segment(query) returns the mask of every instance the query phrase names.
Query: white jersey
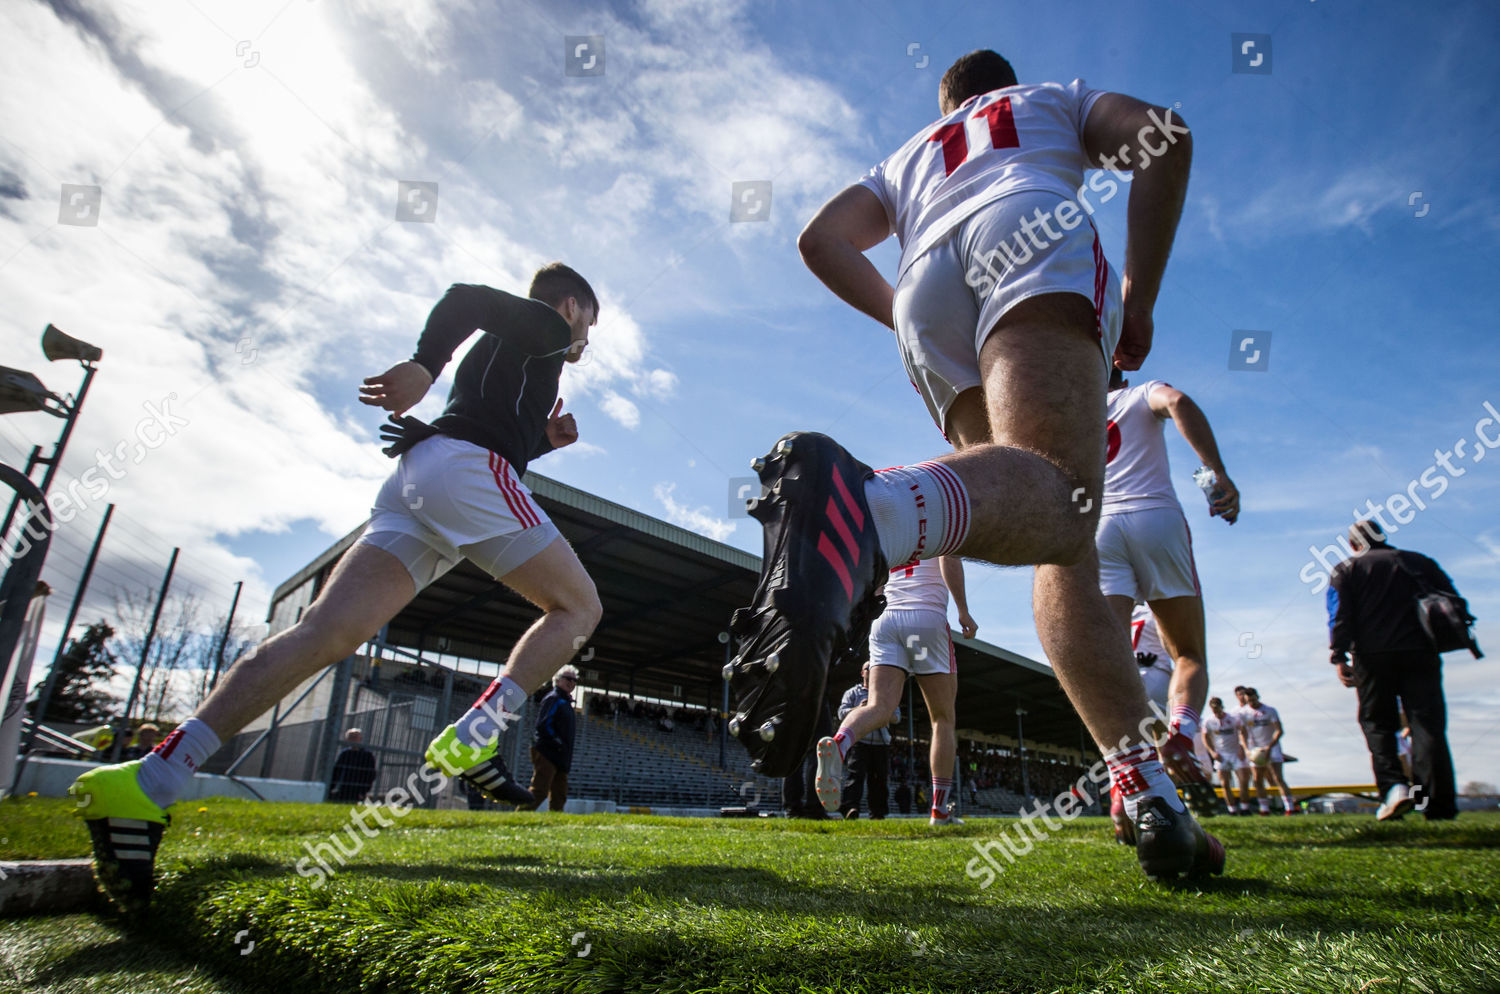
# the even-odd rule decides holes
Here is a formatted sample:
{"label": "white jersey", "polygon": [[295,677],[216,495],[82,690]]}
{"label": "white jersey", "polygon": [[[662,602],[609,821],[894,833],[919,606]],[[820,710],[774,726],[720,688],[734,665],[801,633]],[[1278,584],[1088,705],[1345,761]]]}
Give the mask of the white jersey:
{"label": "white jersey", "polygon": [[1210,712],[1201,722],[1201,728],[1212,744],[1215,752],[1224,757],[1244,758],[1239,738],[1239,731],[1242,724],[1241,719],[1231,712],[1226,711],[1221,719]]}
{"label": "white jersey", "polygon": [[1244,717],[1246,732],[1246,740],[1251,748],[1269,747],[1276,732],[1273,725],[1279,721],[1279,713],[1272,707],[1263,703],[1257,708],[1247,708]]}
{"label": "white jersey", "polygon": [[1025,191],[1047,191],[1069,200],[1076,198],[1090,165],[1080,137],[1090,109],[1103,91],[1089,89],[1080,78],[1067,85],[1055,83],[1015,85],[980,95],[921,131],[860,181],[880,198],[902,248],[899,277],[916,260],[980,208],[1004,196]]}
{"label": "white jersey", "polygon": [[1108,393],[1106,472],[1101,513],[1105,515],[1162,507],[1181,509],[1171,481],[1163,420],[1150,409],[1149,394],[1156,386],[1168,386],[1161,380],[1152,380],[1140,386],[1118,389]]}
{"label": "white jersey", "polygon": [[932,558],[892,570],[884,590],[887,610],[932,610],[946,616],[948,604],[949,592],[941,574],[937,558]]}
{"label": "white jersey", "polygon": [[1170,672],[1173,668],[1173,661],[1160,639],[1154,615],[1147,604],[1137,603],[1134,608],[1130,622],[1133,652],[1155,654],[1158,661]]}

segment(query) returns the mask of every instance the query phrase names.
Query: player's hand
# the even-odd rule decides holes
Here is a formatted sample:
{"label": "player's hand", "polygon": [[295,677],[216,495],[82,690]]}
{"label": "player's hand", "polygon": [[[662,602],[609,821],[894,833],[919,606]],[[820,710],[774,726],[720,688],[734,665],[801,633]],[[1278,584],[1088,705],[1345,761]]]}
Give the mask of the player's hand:
{"label": "player's hand", "polygon": [[1210,505],[1210,516],[1222,516],[1231,526],[1236,522],[1240,509],[1240,493],[1232,480],[1225,475],[1219,475],[1215,486],[1222,491],[1221,497]]}
{"label": "player's hand", "polygon": [[359,390],[359,400],[365,404],[382,408],[399,416],[417,404],[434,381],[429,371],[419,363],[409,360],[397,364],[385,372],[365,379]]}
{"label": "player's hand", "polygon": [[966,639],[972,639],[977,632],[978,628],[977,623],[967,611],[960,611],[958,616],[962,637]]}
{"label": "player's hand", "polygon": [[563,398],[558,398],[546,426],[546,436],[554,448],[561,448],[573,443],[578,439],[579,435],[574,417],[571,413],[560,415],[563,405]]}
{"label": "player's hand", "polygon": [[1353,667],[1347,663],[1341,663],[1338,667],[1338,676],[1341,683],[1346,687],[1353,688],[1357,686],[1357,681]]}
{"label": "player's hand", "polygon": [[1123,317],[1121,334],[1113,356],[1114,365],[1123,371],[1132,371],[1140,369],[1151,349],[1154,335],[1154,320],[1151,312],[1138,309],[1133,310],[1127,305]]}

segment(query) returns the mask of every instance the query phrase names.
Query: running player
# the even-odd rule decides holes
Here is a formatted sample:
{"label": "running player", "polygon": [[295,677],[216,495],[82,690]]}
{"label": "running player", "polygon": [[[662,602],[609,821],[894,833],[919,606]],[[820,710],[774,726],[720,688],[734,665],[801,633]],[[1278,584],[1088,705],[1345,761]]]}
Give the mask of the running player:
{"label": "running player", "polygon": [[1132,640],[1132,646],[1148,701],[1159,714],[1166,714],[1174,668],[1173,658],[1162,643],[1154,614],[1146,603],[1138,603],[1132,612],[1129,623]]}
{"label": "running player", "polygon": [[[360,401],[393,412],[395,444],[385,451],[401,459],[376,499],[368,529],[344,556],[302,619],[239,658],[201,708],[142,760],[90,770],[70,787],[92,836],[96,872],[108,895],[124,909],[139,909],[150,900],[155,854],[172,804],[189,784],[195,771],[226,740],[312,675],[352,653],[424,588],[466,557],[540,608],[543,616],[516,642],[505,668],[468,713],[436,739],[426,754],[432,766],[501,801],[529,804],[531,795],[514,783],[495,749],[500,729],[593,631],[602,610],[593,584],[573,552],[520,481],[530,459],[577,440],[577,427],[556,396],[563,363],[579,361],[598,313],[598,301],[588,283],[565,264],[553,263],[536,272],[527,299],[479,285],[453,285],[432,310],[412,358],[364,381]],[[398,417],[420,401],[457,348],[478,329],[485,332],[458,364],[445,412],[431,425]]]}
{"label": "running player", "polygon": [[[1130,617],[1130,631],[1133,649],[1148,702],[1155,714],[1163,716],[1167,714],[1169,690],[1173,669],[1172,658],[1160,641],[1155,619],[1147,605],[1139,603]],[[1112,785],[1110,810],[1116,842],[1133,845],[1134,835],[1133,827],[1126,814],[1122,795]]]}
{"label": "running player", "polygon": [[978,628],[967,606],[962,562],[955,557],[920,561],[892,571],[885,587],[886,608],[874,623],[870,635],[870,694],[866,704],[849,712],[835,735],[822,738],[817,745],[818,764],[817,791],[825,809],[832,813],[840,808],[844,764],[850,750],[866,735],[889,724],[902,695],[908,673],[916,675],[932,724],[929,759],[932,781],[930,826],[962,824],[950,811],[956,748],[955,704],[957,680],[956,658],[947,617],[948,598],[952,594],[964,639],[973,637]]}
{"label": "running player", "polygon": [[[1242,722],[1236,715],[1225,710],[1220,697],[1209,698],[1210,715],[1203,720],[1201,728],[1202,737],[1220,779],[1226,804],[1231,815],[1250,815],[1250,768],[1242,746],[1240,734]],[[1239,794],[1237,799],[1231,775],[1239,781]]]}
{"label": "running player", "polygon": [[1239,494],[1223,466],[1213,432],[1201,409],[1186,394],[1157,379],[1132,389],[1118,368],[1112,371],[1108,399],[1107,442],[1104,499],[1097,535],[1102,590],[1116,615],[1127,622],[1137,602],[1146,601],[1157,620],[1163,640],[1174,660],[1169,735],[1160,752],[1173,778],[1182,785],[1199,815],[1210,812],[1217,803],[1196,760],[1194,743],[1208,686],[1204,612],[1187,521],[1172,485],[1163,422],[1170,417],[1202,461],[1217,475],[1218,496],[1209,511],[1233,524],[1239,514]]}
{"label": "running player", "polygon": [[1242,745],[1251,763],[1259,812],[1262,816],[1271,814],[1266,787],[1268,779],[1278,788],[1286,815],[1296,814],[1296,806],[1282,773],[1284,757],[1280,744],[1283,734],[1283,727],[1276,709],[1261,702],[1256,688],[1246,687],[1246,704],[1241,731]]}
{"label": "running player", "polygon": [[[1093,536],[1102,495],[1106,382],[1111,358],[1124,369],[1138,369],[1151,347],[1154,308],[1185,196],[1192,137],[1172,111],[1075,83],[1020,85],[1008,61],[990,50],[961,57],[944,75],[939,90],[940,119],[823,206],[798,239],[804,262],[836,295],[895,332],[904,364],[935,421],[959,451],[931,462],[874,473],[826,436],[793,432],[754,465],[765,489],[751,510],[764,527],[763,571],[753,604],[732,622],[741,648],[730,673],[738,704],[731,726],[766,775],[784,773],[808,741],[830,661],[864,639],[890,565],[954,554],[1002,565],[1036,565],[1033,601],[1039,636],[1063,686],[1105,757],[1138,829],[1137,856],[1149,877],[1222,869],[1224,851],[1186,812],[1149,739],[1149,711],[1123,631],[1100,594]],[[1106,261],[1089,213],[1120,186],[1109,174],[1084,175],[1101,166],[1130,181],[1124,289]],[[896,232],[902,248],[894,288],[864,254]]]}

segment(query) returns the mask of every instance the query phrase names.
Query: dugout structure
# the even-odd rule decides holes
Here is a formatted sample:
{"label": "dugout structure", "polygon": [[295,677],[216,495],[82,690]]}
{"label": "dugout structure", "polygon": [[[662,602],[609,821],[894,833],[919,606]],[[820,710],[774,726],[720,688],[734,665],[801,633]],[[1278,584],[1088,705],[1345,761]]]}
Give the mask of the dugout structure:
{"label": "dugout structure", "polygon": [[[515,639],[538,617],[537,609],[466,561],[419,594],[364,651],[306,683],[214,757],[212,771],[310,780],[327,779],[343,728],[384,722],[374,744],[385,770],[413,769],[428,738],[466,707],[504,661]],[[721,714],[727,698],[721,671],[728,657],[727,628],[732,610],[751,603],[761,558],[532,472],[526,481],[537,501],[571,544],[599,590],[604,615],[590,642],[576,655],[581,692],[678,704]],[[1022,710],[1027,756],[1092,761],[1093,749],[1050,667],[983,641],[955,638],[960,681],[956,716],[961,738],[1015,749],[1018,707]],[[339,559],[364,530],[361,524],[276,588],[267,619],[272,633],[290,627],[313,600]],[[720,723],[700,752],[706,765],[743,770],[744,754]],[[830,675],[830,693],[838,694],[858,680],[857,668],[848,665]],[[509,750],[517,773],[530,769],[521,735],[513,735]]]}

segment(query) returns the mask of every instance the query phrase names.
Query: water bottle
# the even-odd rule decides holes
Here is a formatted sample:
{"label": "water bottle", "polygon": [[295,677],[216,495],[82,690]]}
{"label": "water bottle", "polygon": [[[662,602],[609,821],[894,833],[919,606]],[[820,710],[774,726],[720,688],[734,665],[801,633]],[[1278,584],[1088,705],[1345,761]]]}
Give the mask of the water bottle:
{"label": "water bottle", "polygon": [[1225,496],[1225,491],[1219,486],[1216,473],[1212,470],[1205,466],[1201,466],[1193,472],[1193,480],[1205,494],[1211,508],[1219,500]]}

